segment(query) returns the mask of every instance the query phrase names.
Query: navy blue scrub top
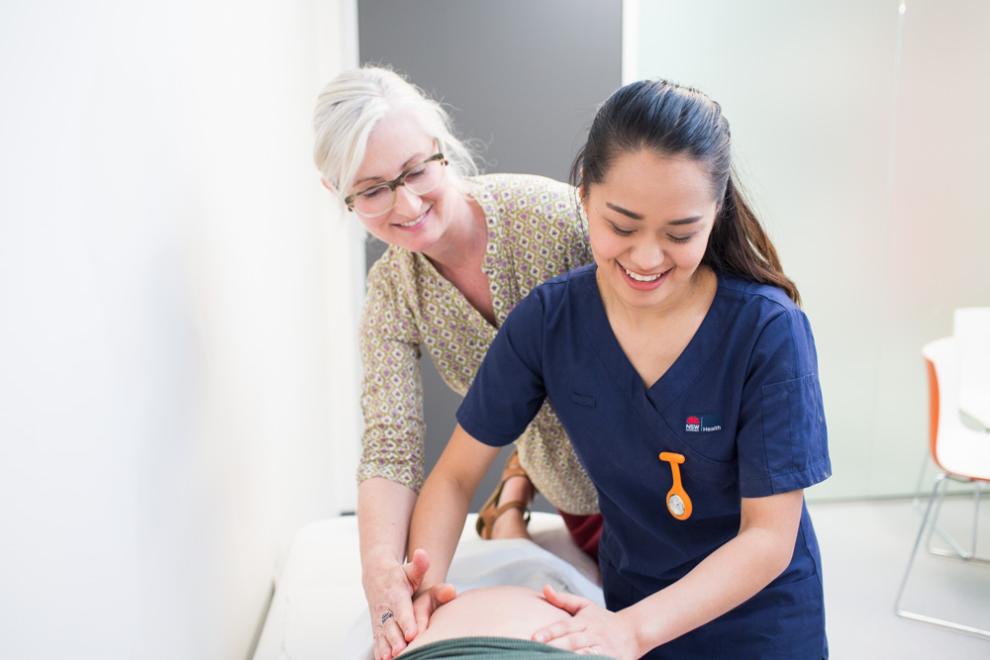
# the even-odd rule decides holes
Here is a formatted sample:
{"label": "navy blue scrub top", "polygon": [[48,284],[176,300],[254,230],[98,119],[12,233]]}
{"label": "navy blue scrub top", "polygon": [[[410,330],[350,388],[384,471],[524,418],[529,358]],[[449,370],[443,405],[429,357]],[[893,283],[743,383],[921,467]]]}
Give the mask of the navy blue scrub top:
{"label": "navy blue scrub top", "polygon": [[[591,264],[538,286],[513,310],[501,328],[456,416],[460,424],[473,438],[495,447],[510,444],[520,435],[548,397],[598,491],[604,525],[598,554],[608,609],[620,610],[673,583],[739,532],[741,497],[760,497],[804,488],[826,479],[831,472],[815,345],[807,318],[779,288],[718,274],[718,288],[710,309],[688,346],[658,381],[647,388],[616,340],[605,312]],[[827,658],[819,548],[808,513],[804,507],[792,561],[784,573],[753,598],[719,618],[651,652],[647,658]],[[669,510],[665,499],[674,482],[670,463],[658,459],[661,452],[681,453],[680,477],[694,508],[689,518],[678,521]]]}

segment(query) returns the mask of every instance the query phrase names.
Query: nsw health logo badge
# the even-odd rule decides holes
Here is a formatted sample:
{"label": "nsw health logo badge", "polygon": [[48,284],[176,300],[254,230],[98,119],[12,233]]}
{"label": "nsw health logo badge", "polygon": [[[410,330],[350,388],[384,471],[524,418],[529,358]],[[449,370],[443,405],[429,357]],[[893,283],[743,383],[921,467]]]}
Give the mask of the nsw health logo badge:
{"label": "nsw health logo badge", "polygon": [[717,414],[700,415],[690,415],[686,418],[685,425],[685,431],[693,433],[704,432],[702,433],[714,432],[722,430],[721,416]]}

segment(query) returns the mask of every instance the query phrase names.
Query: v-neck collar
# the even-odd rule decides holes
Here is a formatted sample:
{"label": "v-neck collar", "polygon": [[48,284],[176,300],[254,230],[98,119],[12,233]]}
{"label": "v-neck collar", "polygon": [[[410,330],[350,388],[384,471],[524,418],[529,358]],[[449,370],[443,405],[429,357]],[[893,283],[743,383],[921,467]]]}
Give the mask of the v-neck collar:
{"label": "v-neck collar", "polygon": [[453,283],[444,277],[426,255],[418,252],[413,253],[415,260],[419,263],[419,267],[433,282],[435,287],[444,292],[446,298],[459,308],[461,314],[473,319],[474,324],[483,326],[489,336],[493,337],[504,321],[509,310],[502,310],[506,307],[501,297],[506,287],[504,282],[498,281],[497,277],[501,273],[511,272],[500,264],[502,239],[502,230],[497,205],[490,190],[483,183],[472,178],[467,178],[467,193],[482,209],[487,233],[485,253],[482,263],[482,271],[488,279],[489,287],[492,296],[495,327],[490,323],[479,310],[474,307]]}
{"label": "v-neck collar", "polygon": [[484,327],[489,335],[493,338],[498,328],[492,325],[477,308],[473,306],[467,298],[451,281],[447,279],[439,272],[434,264],[423,254],[418,252],[413,254],[419,268],[432,284],[432,289],[438,291],[448,303],[455,306],[463,317],[470,318],[472,323],[477,327]]}
{"label": "v-neck collar", "polygon": [[645,384],[620,344],[610,324],[595,276],[597,268],[593,263],[583,277],[579,279],[579,294],[585,299],[588,322],[585,326],[587,339],[591,342],[591,347],[599,356],[621,392],[632,400],[645,400],[658,414],[677,400],[699,375],[724,338],[725,333],[719,331],[725,324],[723,276],[716,272],[717,286],[714,298],[700,325],[685,348],[659,379],[649,387]]}

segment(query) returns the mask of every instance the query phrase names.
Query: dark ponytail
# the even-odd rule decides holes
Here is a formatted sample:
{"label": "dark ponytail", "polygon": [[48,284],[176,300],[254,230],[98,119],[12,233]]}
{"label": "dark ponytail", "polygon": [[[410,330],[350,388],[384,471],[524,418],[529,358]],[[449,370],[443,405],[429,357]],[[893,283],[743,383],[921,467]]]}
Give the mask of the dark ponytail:
{"label": "dark ponytail", "polygon": [[745,199],[732,173],[729,125],[718,104],[699,91],[662,80],[646,80],[632,83],[617,90],[600,107],[593,121],[586,144],[582,147],[571,168],[571,183],[586,196],[590,186],[602,182],[611,163],[618,155],[649,148],[671,156],[686,155],[707,164],[715,197],[722,200],[702,262],[716,270],[752,281],[774,285],[783,289],[794,302],[801,303],[797,287],[783,272],[775,248]]}
{"label": "dark ponytail", "polygon": [[730,173],[721,205],[710,236],[708,246],[702,261],[717,271],[728,273],[753,281],[777,286],[784,290],[795,303],[800,304],[800,295],[794,282],[784,274],[777,252],[756,216],[746,201],[735,180],[735,173]]}

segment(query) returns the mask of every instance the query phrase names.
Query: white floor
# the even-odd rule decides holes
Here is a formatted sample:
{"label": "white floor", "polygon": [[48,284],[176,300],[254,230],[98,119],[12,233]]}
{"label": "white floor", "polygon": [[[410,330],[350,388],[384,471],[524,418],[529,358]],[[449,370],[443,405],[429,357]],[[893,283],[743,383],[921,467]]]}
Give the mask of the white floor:
{"label": "white floor", "polygon": [[[923,507],[914,507],[909,499],[865,502],[814,503],[809,506],[822,549],[830,656],[838,660],[863,659],[950,657],[956,659],[990,659],[990,640],[900,618],[894,614],[894,599],[922,518]],[[902,606],[913,611],[990,629],[990,565],[928,555],[922,547],[916,560]],[[957,496],[946,498],[939,525],[956,536],[968,548],[973,517],[972,498]],[[977,555],[990,558],[990,493],[985,489],[980,516],[980,534]],[[934,545],[945,545],[935,538]]]}

